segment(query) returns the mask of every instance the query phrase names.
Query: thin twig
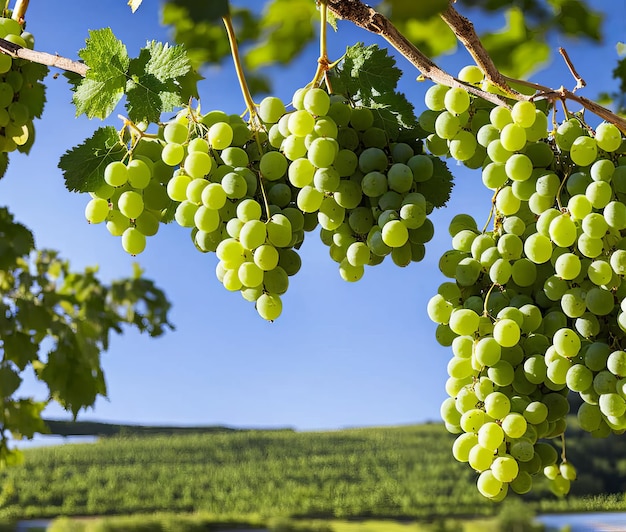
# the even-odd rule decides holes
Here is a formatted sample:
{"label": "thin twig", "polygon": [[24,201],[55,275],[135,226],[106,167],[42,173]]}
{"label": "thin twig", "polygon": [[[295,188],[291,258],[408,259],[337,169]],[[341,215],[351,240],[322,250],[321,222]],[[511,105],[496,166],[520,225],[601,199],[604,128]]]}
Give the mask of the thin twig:
{"label": "thin twig", "polygon": [[559,47],[559,52],[565,61],[567,66],[572,74],[576,81],[576,87],[571,91],[574,92],[578,89],[586,87],[586,83],[584,80],[577,72],[567,52],[563,47]]}
{"label": "thin twig", "polygon": [[12,18],[17,21],[21,24],[23,24],[25,17],[26,12],[29,4],[29,0],[17,0],[12,14]]}
{"label": "thin twig", "polygon": [[515,98],[520,100],[521,95],[509,86],[505,77],[499,72],[490,56],[485,49],[474,29],[473,23],[456,11],[450,3],[447,9],[440,15],[442,19],[452,30],[458,39],[474,59],[476,63],[481,69],[489,81],[496,87]]}
{"label": "thin twig", "polygon": [[0,51],[15,58],[21,58],[33,62],[73,72],[85,77],[88,67],[83,63],[65,58],[60,56],[28,49],[0,38]]}
{"label": "thin twig", "polygon": [[469,93],[473,94],[499,106],[508,106],[508,102],[499,96],[484,91],[472,85],[462,82],[440,68],[429,58],[421,52],[418,48],[399,32],[397,28],[383,15],[359,0],[328,0],[328,8],[337,18],[347,20],[370,32],[381,36],[420,71],[424,77],[437,83],[451,87],[461,87]]}

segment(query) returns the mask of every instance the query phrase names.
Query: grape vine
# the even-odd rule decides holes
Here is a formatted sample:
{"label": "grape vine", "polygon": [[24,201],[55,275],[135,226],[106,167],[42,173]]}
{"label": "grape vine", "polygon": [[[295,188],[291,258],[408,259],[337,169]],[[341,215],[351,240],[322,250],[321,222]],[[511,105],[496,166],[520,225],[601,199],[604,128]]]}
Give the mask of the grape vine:
{"label": "grape vine", "polygon": [[[469,23],[449,5],[441,15],[477,62],[452,77],[406,40],[386,17],[357,0],[320,2],[320,58],[312,81],[296,91],[289,103],[269,95],[256,105],[247,87],[228,11],[218,10],[227,32],[246,110],[243,115],[201,110],[195,84],[197,78],[182,47],[150,43],[133,60],[109,29],[92,32],[80,56],[86,64],[71,79],[77,112],[102,119],[111,114],[125,94],[127,113],[120,131],[110,126],[98,129],[90,139],[65,153],[60,162],[68,189],[89,194],[84,215],[90,224],[103,224],[130,255],[141,254],[162,223],[174,222],[189,230],[191,243],[201,252],[217,255],[216,277],[228,291],[240,292],[266,321],[278,320],[282,311],[282,297],[302,263],[298,252],[307,234],[317,229],[344,281],[354,282],[387,257],[400,268],[421,260],[435,231],[428,215],[448,202],[453,178],[444,160],[450,158],[481,173],[482,184],[494,193],[481,225],[469,215],[456,215],[448,229],[453,242],[438,263],[446,280],[428,302],[427,315],[437,324],[436,341],[452,350],[441,413],[449,431],[458,435],[451,453],[478,473],[477,488],[484,497],[502,501],[510,491],[527,494],[538,476],[546,477],[555,496],[567,495],[577,471],[566,456],[565,437],[572,393],[583,400],[575,415],[582,429],[600,437],[626,431],[626,284],[622,283],[626,270],[626,166],[623,118],[565,88],[556,90],[506,78],[497,70]],[[425,94],[426,109],[416,118],[412,104],[395,89],[401,72],[384,49],[356,44],[335,64],[327,56],[325,31],[329,12],[382,36],[434,83]],[[6,80],[0,84],[0,108],[6,107],[7,123],[3,126],[7,147],[27,145],[30,120],[41,111],[23,104],[22,78],[36,88],[42,71],[2,54]],[[593,127],[566,107],[572,100],[604,120]],[[6,22],[6,40],[22,45],[18,22]],[[561,104],[566,118],[557,124],[554,113]],[[569,63],[579,88],[585,85]],[[7,105],[2,106],[3,86],[7,92]]]}

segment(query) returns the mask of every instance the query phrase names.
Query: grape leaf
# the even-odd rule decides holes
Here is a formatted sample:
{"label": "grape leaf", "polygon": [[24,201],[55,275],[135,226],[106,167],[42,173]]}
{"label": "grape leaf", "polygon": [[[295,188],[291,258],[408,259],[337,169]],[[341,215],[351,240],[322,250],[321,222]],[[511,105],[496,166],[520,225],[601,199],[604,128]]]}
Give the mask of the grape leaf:
{"label": "grape leaf", "polygon": [[153,41],[141,50],[139,57],[130,61],[129,72],[129,78],[126,88],[128,114],[130,119],[135,122],[144,121],[157,122],[162,112],[168,112],[182,105],[180,78],[188,74],[191,67],[184,48],[180,46],[171,46]]}
{"label": "grape leaf", "polygon": [[380,49],[376,44],[365,47],[361,42],[348,48],[341,63],[334,69],[332,85],[334,90],[347,96],[354,102],[361,106],[371,108],[377,117],[377,126],[383,128],[391,139],[396,139],[401,129],[411,129],[415,127],[417,122],[412,105],[402,93],[396,92],[397,83],[402,73],[395,65],[395,59],[387,54],[387,49]]}
{"label": "grape leaf", "polygon": [[85,77],[75,88],[73,99],[76,109],[77,116],[84,113],[90,118],[97,117],[103,119],[109,115],[123,96],[127,80],[127,72],[130,62],[125,45],[115,37],[110,27],[98,30],[91,30],[84,49],[79,50],[79,55],[89,67]]}
{"label": "grape leaf", "polygon": [[185,10],[192,15],[193,20],[199,22],[217,22],[223,17],[229,15],[229,4],[228,0],[213,0],[206,2],[197,2],[197,0],[169,0],[169,4],[175,5]]}
{"label": "grape leaf", "polygon": [[443,207],[449,200],[453,185],[453,176],[445,162],[437,157],[431,157],[434,167],[433,172],[433,176],[428,180],[417,184],[417,192],[422,193],[435,208]]}
{"label": "grape leaf", "polygon": [[121,160],[126,153],[126,148],[120,141],[118,133],[113,126],[99,128],[94,135],[79,145],[66,152],[61,158],[58,165],[63,172],[66,186],[70,191],[87,192],[95,190],[103,183],[104,175],[104,170],[109,162],[116,160]]}
{"label": "grape leaf", "polygon": [[18,389],[23,379],[12,368],[5,366],[0,368],[0,393],[4,398],[9,397]]}

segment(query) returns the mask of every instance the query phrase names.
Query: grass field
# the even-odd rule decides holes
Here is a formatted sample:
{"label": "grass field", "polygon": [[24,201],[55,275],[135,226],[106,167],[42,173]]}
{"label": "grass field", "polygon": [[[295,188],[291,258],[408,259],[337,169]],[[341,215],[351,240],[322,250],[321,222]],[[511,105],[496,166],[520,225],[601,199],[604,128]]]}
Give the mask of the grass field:
{"label": "grass field", "polygon": [[[453,438],[439,423],[413,426],[370,428],[322,432],[266,431],[238,431],[101,438],[97,443],[63,445],[25,450],[25,465],[0,471],[0,518],[16,519],[64,516],[92,516],[203,512],[219,517],[254,515],[263,520],[277,517],[350,520],[358,519],[432,520],[443,516],[464,518],[494,515],[500,508],[478,495],[474,484],[476,475],[466,465],[455,462],[449,454]],[[572,497],[559,501],[541,486],[525,501],[534,511],[619,510],[626,508],[623,492],[626,479],[626,448],[619,438],[604,441],[578,437],[568,444],[568,456],[579,454],[579,480],[575,484]]]}

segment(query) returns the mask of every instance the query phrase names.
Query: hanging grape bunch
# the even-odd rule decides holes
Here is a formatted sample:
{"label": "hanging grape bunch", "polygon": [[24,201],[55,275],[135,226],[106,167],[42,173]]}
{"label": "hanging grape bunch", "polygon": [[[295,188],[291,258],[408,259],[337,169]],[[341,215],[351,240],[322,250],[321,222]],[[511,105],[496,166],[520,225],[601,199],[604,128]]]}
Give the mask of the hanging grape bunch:
{"label": "hanging grape bunch", "polygon": [[[493,220],[493,229],[479,229],[473,217],[458,214],[451,222],[452,249],[441,256],[440,269],[452,281],[444,282],[428,304],[429,317],[438,324],[437,341],[453,350],[446,387],[449,396],[440,410],[450,432],[459,434],[452,451],[455,457],[479,472],[478,489],[484,496],[497,500],[504,498],[509,488],[518,493],[528,493],[537,474],[546,476],[555,495],[566,495],[576,475],[575,467],[548,442],[563,436],[570,407],[567,397],[570,392],[578,393],[583,401],[576,415],[581,428],[599,437],[626,430],[626,352],[623,338],[626,325],[624,310],[626,259],[622,234],[626,227],[626,207],[624,200],[626,172],[622,134],[615,125],[604,122],[593,129],[579,116],[568,115],[562,123],[550,130],[545,104],[541,109],[529,101],[518,101],[510,107],[485,105],[461,90],[435,85],[426,92],[427,110],[419,121],[430,133],[427,142],[432,151],[464,162],[469,166],[482,166],[482,182],[494,192],[493,210],[485,215]],[[458,77],[469,83],[483,83],[482,71],[472,67],[462,70]]]}

